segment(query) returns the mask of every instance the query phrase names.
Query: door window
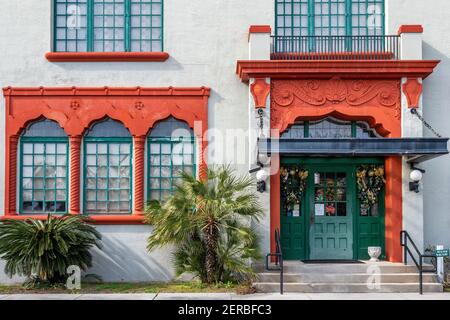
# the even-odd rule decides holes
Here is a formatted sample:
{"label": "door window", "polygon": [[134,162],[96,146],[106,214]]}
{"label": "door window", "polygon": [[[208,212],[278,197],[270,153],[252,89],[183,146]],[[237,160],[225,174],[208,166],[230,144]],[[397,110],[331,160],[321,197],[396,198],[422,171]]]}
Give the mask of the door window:
{"label": "door window", "polygon": [[327,216],[331,217],[336,216],[347,216],[346,189],[347,191],[346,172],[314,172],[314,214],[317,216]]}

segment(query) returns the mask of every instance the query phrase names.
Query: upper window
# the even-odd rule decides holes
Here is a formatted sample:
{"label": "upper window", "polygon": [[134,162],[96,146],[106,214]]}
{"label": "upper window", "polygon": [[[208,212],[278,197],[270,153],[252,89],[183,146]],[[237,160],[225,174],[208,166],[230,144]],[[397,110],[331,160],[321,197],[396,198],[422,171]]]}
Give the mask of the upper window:
{"label": "upper window", "polygon": [[148,170],[148,188],[150,200],[163,200],[170,195],[176,183],[180,181],[182,172],[195,175],[195,154],[194,137],[192,129],[184,122],[171,117],[158,123],[151,131],[148,140],[148,161],[149,165]]}
{"label": "upper window", "polygon": [[54,51],[61,52],[158,52],[163,51],[163,0],[54,0]]}
{"label": "upper window", "polygon": [[131,213],[132,167],[132,139],[128,130],[119,122],[114,120],[109,119],[104,121],[94,124],[84,137],[84,166],[85,170],[84,175],[84,212],[88,214],[124,214]]}
{"label": "upper window", "polygon": [[352,121],[351,122],[338,120],[333,118],[328,118],[316,121],[306,121],[297,123],[291,126],[287,131],[282,134],[281,139],[318,138],[373,138],[379,137],[375,130],[371,129],[367,123]]}
{"label": "upper window", "polygon": [[277,36],[354,36],[377,35],[384,35],[384,0],[276,0],[276,30],[275,32]]}
{"label": "upper window", "polygon": [[48,120],[42,120],[31,124],[26,128],[21,137],[20,144],[20,212],[31,214],[58,213],[67,213],[68,194],[67,190],[68,166],[68,139],[66,134],[62,128],[54,121]]}

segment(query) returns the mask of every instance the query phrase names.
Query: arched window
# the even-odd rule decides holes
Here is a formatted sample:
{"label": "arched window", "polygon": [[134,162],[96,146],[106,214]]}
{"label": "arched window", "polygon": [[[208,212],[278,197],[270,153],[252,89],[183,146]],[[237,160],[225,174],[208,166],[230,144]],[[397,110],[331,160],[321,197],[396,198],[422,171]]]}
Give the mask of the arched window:
{"label": "arched window", "polygon": [[168,197],[171,193],[175,184],[180,181],[181,173],[184,172],[195,175],[195,154],[194,135],[192,129],[184,122],[171,117],[156,124],[149,134],[148,143],[148,198],[151,200],[162,200]]}
{"label": "arched window", "polygon": [[283,133],[281,137],[283,139],[314,138],[373,138],[380,137],[377,132],[364,122],[354,121],[343,121],[332,118],[328,118],[315,121],[305,121],[296,123]]}
{"label": "arched window", "polygon": [[132,151],[132,138],[128,130],[119,122],[108,118],[107,120],[95,123],[86,134],[84,140],[84,212],[88,214],[124,214],[131,213]]}
{"label": "arched window", "polygon": [[66,134],[57,122],[49,120],[42,120],[30,124],[24,131],[20,140],[20,209],[20,213],[33,214],[61,213],[66,213],[68,209],[68,139]]}

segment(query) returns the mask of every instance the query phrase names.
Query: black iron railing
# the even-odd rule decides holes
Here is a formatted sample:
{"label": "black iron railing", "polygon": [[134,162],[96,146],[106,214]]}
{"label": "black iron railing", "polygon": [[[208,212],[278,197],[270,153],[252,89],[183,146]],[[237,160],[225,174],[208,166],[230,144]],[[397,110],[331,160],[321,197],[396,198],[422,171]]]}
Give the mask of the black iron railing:
{"label": "black iron railing", "polygon": [[[412,259],[419,271],[419,290],[420,294],[423,294],[423,273],[437,273],[437,267],[433,265],[433,268],[429,268],[425,269],[423,263],[425,258],[436,258],[436,254],[422,254],[417,247],[410,236],[407,231],[401,231],[400,236],[401,245],[404,249],[403,253],[404,255],[404,264],[407,265],[408,254]],[[412,252],[408,243],[410,243],[415,252],[416,256],[417,256],[419,261],[415,257],[413,252]]]}
{"label": "black iron railing", "polygon": [[[266,270],[272,271],[277,270],[281,271],[280,272],[280,294],[284,294],[284,275],[283,258],[280,240],[280,234],[279,229],[275,229],[275,236],[276,252],[267,254],[265,263],[266,265]],[[270,260],[271,258],[275,258],[275,267],[271,266],[270,265]]]}
{"label": "black iron railing", "polygon": [[393,35],[387,36],[272,36],[271,55],[271,60],[398,60],[400,52],[399,36]]}

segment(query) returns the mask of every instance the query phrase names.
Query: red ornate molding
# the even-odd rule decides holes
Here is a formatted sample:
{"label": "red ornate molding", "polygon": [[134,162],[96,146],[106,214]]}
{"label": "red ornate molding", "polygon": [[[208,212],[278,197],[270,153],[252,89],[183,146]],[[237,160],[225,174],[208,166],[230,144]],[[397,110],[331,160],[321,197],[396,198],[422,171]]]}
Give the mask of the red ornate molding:
{"label": "red ornate molding", "polygon": [[401,25],[398,30],[398,35],[400,35],[403,33],[423,33],[423,26],[421,25]]}
{"label": "red ornate molding", "polygon": [[5,190],[5,197],[6,195],[5,204],[7,207],[5,211],[8,214],[16,214],[16,199],[17,199],[15,190],[17,186],[17,153],[19,137],[17,134],[9,135],[6,151],[6,162],[10,164],[10,169],[6,173],[6,177],[5,182],[10,188]]}
{"label": "red ornate molding", "polygon": [[[208,127],[208,98],[211,90],[205,87],[193,88],[147,88],[139,87],[123,88],[103,87],[87,88],[83,87],[55,88],[51,87],[25,88],[16,88],[8,87],[3,89],[5,98],[6,118],[6,186],[5,199],[6,215],[12,216],[17,215],[16,202],[16,194],[17,190],[16,181],[17,146],[18,138],[24,128],[31,122],[44,117],[58,122],[70,138],[71,160],[70,213],[80,213],[79,166],[79,142],[85,131],[94,122],[107,117],[122,122],[134,137],[136,142],[138,137],[145,137],[156,122],[171,116],[187,122],[200,142],[199,155],[199,161],[200,173],[206,170],[206,158],[204,151],[207,147],[207,139],[203,138]],[[135,186],[136,192],[134,202],[137,213],[142,213],[143,207],[143,149],[138,145],[135,155],[138,161],[138,166],[135,172]],[[108,221],[121,223],[128,219],[132,223],[142,221],[133,217],[95,216],[94,219],[103,223]]]}
{"label": "red ornate molding", "polygon": [[265,108],[266,104],[267,98],[270,92],[270,86],[266,81],[264,78],[258,78],[254,80],[254,81],[250,86],[250,90],[254,100],[255,106],[257,108]]}
{"label": "red ornate molding", "polygon": [[135,214],[142,215],[144,212],[144,170],[145,146],[146,136],[145,135],[141,136],[134,136],[134,156],[135,154],[134,163],[134,210]]}
{"label": "red ornate molding", "polygon": [[239,60],[237,64],[236,72],[243,82],[248,82],[250,78],[294,79],[306,79],[317,78],[328,79],[337,76],[344,79],[400,79],[403,77],[408,77],[425,78],[432,73],[439,60],[422,60],[418,61],[398,60],[391,60],[387,61],[381,60],[370,61],[352,60],[345,61],[345,60],[334,61],[326,60],[267,60]]}
{"label": "red ornate molding", "polygon": [[269,25],[253,25],[249,27],[249,33],[271,33],[271,26]]}
{"label": "red ornate molding", "polygon": [[48,61],[53,62],[164,62],[169,58],[169,54],[165,52],[48,52],[45,56]]}
{"label": "red ornate molding", "polygon": [[400,81],[394,80],[354,80],[335,78],[327,80],[318,79],[302,80],[272,80],[271,128],[283,132],[300,117],[304,119],[316,119],[325,117],[329,115],[333,115],[339,118],[363,120],[367,122],[381,134],[386,136],[399,134],[399,125],[401,114],[400,87]]}
{"label": "red ornate molding", "polygon": [[408,78],[406,82],[402,86],[404,94],[405,94],[407,99],[409,109],[410,108],[418,108],[420,99],[420,97],[422,94],[423,90],[423,86],[419,81],[417,78]]}
{"label": "red ornate molding", "polygon": [[82,138],[81,135],[69,136],[70,150],[70,214],[80,214],[80,180],[81,172],[80,168],[81,162],[80,163],[81,153],[81,142]]}

